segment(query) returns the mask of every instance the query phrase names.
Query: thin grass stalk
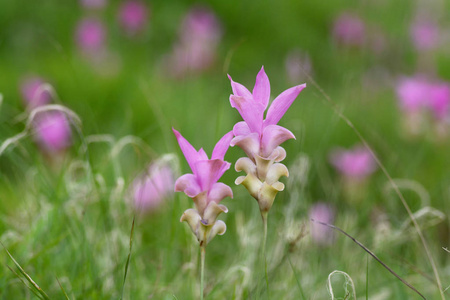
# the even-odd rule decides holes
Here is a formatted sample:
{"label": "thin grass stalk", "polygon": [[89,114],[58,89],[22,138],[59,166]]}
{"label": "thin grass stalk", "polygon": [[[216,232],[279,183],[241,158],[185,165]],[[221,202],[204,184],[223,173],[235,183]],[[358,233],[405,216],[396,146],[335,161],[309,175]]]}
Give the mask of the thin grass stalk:
{"label": "thin grass stalk", "polygon": [[343,230],[336,226],[326,223],[312,219],[311,220],[311,221],[328,227],[338,231],[348,237],[370,255],[386,269],[404,284],[424,299],[426,299],[427,298],[423,295],[415,288],[405,280],[402,278],[389,267],[382,261],[370,250],[357,240]]}
{"label": "thin grass stalk", "polygon": [[299,289],[302,299],[305,300],[306,298],[303,291],[300,281],[298,278],[297,273],[294,268],[290,258],[290,254],[288,254],[286,255],[291,268],[294,274],[294,276],[296,280],[297,285]]}
{"label": "thin grass stalk", "polygon": [[268,213],[266,212],[262,212],[261,214],[262,218],[264,231],[263,236],[262,251],[264,260],[264,264],[265,270],[264,269],[265,274],[265,278],[267,290],[267,298],[270,299],[269,290],[269,283],[267,267],[266,245],[267,239],[267,225]]}
{"label": "thin grass stalk", "polygon": [[129,247],[129,252],[126,263],[125,268],[124,276],[123,280],[122,291],[120,299],[123,299],[124,290],[125,286],[126,279],[127,277],[128,269],[131,257],[132,249],[132,245],[134,229],[135,220],[135,216],[133,216],[133,218],[130,236]]}
{"label": "thin grass stalk", "polygon": [[200,247],[201,257],[201,272],[200,277],[201,275],[200,282],[200,299],[203,300],[204,296],[204,271],[205,261],[206,251],[206,247],[207,246],[203,245]]}

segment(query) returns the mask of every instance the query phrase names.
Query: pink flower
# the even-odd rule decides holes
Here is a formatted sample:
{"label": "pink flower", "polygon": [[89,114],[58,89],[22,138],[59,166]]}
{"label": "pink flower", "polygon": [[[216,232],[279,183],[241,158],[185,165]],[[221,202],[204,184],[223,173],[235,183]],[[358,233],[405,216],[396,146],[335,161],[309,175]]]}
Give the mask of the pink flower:
{"label": "pink flower", "polygon": [[86,8],[97,9],[103,8],[106,4],[106,0],[80,0],[82,6]]}
{"label": "pink flower", "polygon": [[44,80],[38,77],[32,77],[24,80],[20,87],[21,93],[29,109],[31,109],[47,104],[51,101],[51,96],[48,91],[44,90],[44,86],[45,82]]}
{"label": "pink flower", "polygon": [[137,210],[148,211],[156,209],[161,203],[165,199],[169,197],[173,194],[174,186],[174,172],[169,163],[162,160],[158,160],[150,165],[147,172],[139,176],[134,181],[133,185],[134,203]]}
{"label": "pink flower", "polygon": [[397,86],[397,94],[400,103],[400,107],[407,113],[415,113],[422,112],[425,110],[431,111],[437,120],[442,120],[449,116],[450,110],[450,83],[439,81],[434,81],[422,76],[416,75],[417,76],[404,78],[400,80]]}
{"label": "pink flower", "polygon": [[426,106],[427,100],[429,97],[429,85],[428,80],[421,76],[417,76],[413,77],[409,77],[401,79],[398,83],[396,89],[397,96],[399,100],[400,108],[407,112],[418,112]]}
{"label": "pink flower", "polygon": [[122,27],[128,35],[133,36],[145,29],[148,19],[148,10],[144,2],[135,0],[131,0],[123,3],[119,10],[119,21]]}
{"label": "pink flower", "polygon": [[68,148],[71,144],[71,131],[69,122],[64,113],[57,111],[50,111],[40,114],[37,118],[34,127],[36,133],[37,141],[43,150],[49,153],[58,153],[63,151]]}
{"label": "pink flower", "polygon": [[[279,149],[279,145],[288,139],[295,138],[292,132],[277,124],[301,91],[306,87],[306,84],[295,86],[282,92],[271,104],[264,120],[264,113],[268,106],[270,95],[270,83],[263,67],[262,67],[256,78],[255,86],[251,92],[241,84],[234,82],[229,75],[233,92],[230,98],[231,106],[237,109],[244,121],[237,123],[233,128],[233,133],[235,136],[231,142],[231,146],[237,145],[245,151],[250,158],[255,159],[256,156],[267,158],[273,154],[277,157],[285,155],[284,150]],[[274,152],[275,148],[279,151]]]}
{"label": "pink flower", "polygon": [[[312,240],[316,243],[320,245],[325,246],[333,244],[334,240],[334,233],[332,229],[324,225],[313,222],[311,222],[310,232]],[[309,212],[309,218],[318,221],[329,224],[333,224],[335,218],[335,214],[333,208],[329,205],[323,202],[319,202],[314,204],[311,208]]]}
{"label": "pink flower", "polygon": [[183,43],[192,43],[192,41],[196,41],[202,43],[217,43],[221,36],[221,26],[215,14],[210,10],[204,7],[195,7],[189,11],[184,20],[180,29],[180,37]]}
{"label": "pink flower", "polygon": [[430,85],[430,101],[429,106],[434,115],[436,119],[441,120],[445,119],[450,117],[450,84],[445,82],[439,82]]}
{"label": "pink flower", "polygon": [[178,77],[185,75],[188,71],[199,72],[205,70],[213,63],[216,57],[217,48],[222,35],[222,31],[220,23],[214,13],[209,9],[202,7],[195,7],[188,12],[180,27],[179,35],[179,39],[168,59],[168,67],[173,76]]}
{"label": "pink flower", "polygon": [[359,16],[346,12],[340,15],[335,21],[333,27],[333,36],[336,41],[341,44],[348,46],[361,46],[364,44],[366,35],[366,27],[364,23]]}
{"label": "pink flower", "polygon": [[439,41],[439,35],[440,35],[438,26],[432,21],[427,19],[418,19],[413,23],[411,24],[410,31],[411,37],[413,42],[415,46],[418,50],[429,50],[434,48],[438,45]]}
{"label": "pink flower", "polygon": [[217,205],[220,201],[226,197],[234,197],[230,187],[218,181],[225,171],[229,169],[231,164],[223,160],[224,156],[229,147],[232,136],[232,132],[225,134],[216,145],[213,151],[210,160],[202,148],[198,151],[177,131],[173,129],[175,135],[182,151],[193,173],[183,175],[175,181],[175,191],[182,191],[189,197],[193,199],[198,213],[201,218],[201,223],[206,226],[213,224],[217,217],[218,213],[217,208],[222,212],[227,212],[226,207]]}
{"label": "pink flower", "polygon": [[81,51],[90,54],[94,54],[99,51],[103,50],[105,41],[105,29],[103,25],[99,20],[92,18],[88,18],[80,21],[77,27],[76,32],[76,40],[77,44]]}
{"label": "pink flower", "polygon": [[362,146],[354,146],[352,150],[336,149],[331,152],[330,159],[331,164],[342,174],[347,177],[356,180],[363,180],[374,172],[377,168],[376,163],[369,150]]}

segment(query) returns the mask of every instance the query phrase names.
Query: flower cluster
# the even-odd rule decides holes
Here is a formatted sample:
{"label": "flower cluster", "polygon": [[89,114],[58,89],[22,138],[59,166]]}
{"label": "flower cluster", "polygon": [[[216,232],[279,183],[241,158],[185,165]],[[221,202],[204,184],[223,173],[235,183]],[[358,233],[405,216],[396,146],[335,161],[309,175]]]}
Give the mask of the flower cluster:
{"label": "flower cluster", "polygon": [[277,192],[284,190],[284,184],[278,181],[281,176],[288,176],[288,170],[286,166],[280,163],[286,156],[285,150],[279,145],[289,139],[295,138],[292,132],[277,124],[301,91],[305,88],[306,84],[295,86],[281,93],[270,106],[264,120],[264,113],[268,107],[270,95],[270,81],[262,67],[256,78],[255,85],[252,92],[239,83],[235,82],[230,78],[233,93],[230,97],[231,106],[237,109],[244,120],[235,124],[233,131],[234,137],[231,141],[231,146],[237,146],[244,150],[247,156],[239,159],[235,166],[236,171],[243,171],[248,175],[237,177],[235,184],[242,184],[258,202],[261,213],[266,213],[270,210]]}
{"label": "flower cluster", "polygon": [[[223,160],[229,146],[237,146],[244,150],[248,157],[240,157],[235,164],[236,171],[244,171],[247,175],[238,177],[235,182],[238,185],[242,184],[257,201],[264,220],[274,201],[276,194],[284,189],[284,184],[279,181],[280,177],[289,175],[287,167],[280,162],[286,157],[286,151],[279,145],[289,139],[296,138],[291,131],[277,124],[299,94],[306,86],[306,84],[295,86],[281,93],[272,103],[269,108],[270,92],[270,81],[262,67],[256,78],[256,82],[252,92],[242,85],[232,80],[229,76],[233,93],[230,97],[231,106],[237,109],[244,120],[234,125],[233,130],[224,135],[216,145],[210,160],[203,149],[197,151],[177,130],[173,130],[182,151],[193,173],[181,176],[175,183],[175,191],[181,191],[194,200],[195,208],[186,210],[182,216],[180,221],[186,221],[201,245],[206,245],[215,235],[224,233],[226,229],[225,223],[216,219],[221,212],[227,212],[227,207],[218,203],[224,198],[233,196],[231,188],[225,184],[217,182],[231,164]],[[264,119],[266,109],[267,113]]]}
{"label": "flower cluster", "polygon": [[183,192],[194,201],[195,209],[188,209],[183,214],[180,221],[186,221],[202,247],[207,245],[214,236],[224,234],[226,230],[226,224],[222,221],[218,221],[217,218],[222,212],[226,213],[229,209],[225,206],[218,203],[226,197],[234,197],[231,188],[223,183],[217,182],[227,169],[229,169],[231,164],[223,160],[228,147],[233,136],[231,132],[224,135],[215,146],[210,160],[202,148],[198,151],[177,131],[173,129],[179,145],[193,173],[182,175],[175,183],[175,191]]}

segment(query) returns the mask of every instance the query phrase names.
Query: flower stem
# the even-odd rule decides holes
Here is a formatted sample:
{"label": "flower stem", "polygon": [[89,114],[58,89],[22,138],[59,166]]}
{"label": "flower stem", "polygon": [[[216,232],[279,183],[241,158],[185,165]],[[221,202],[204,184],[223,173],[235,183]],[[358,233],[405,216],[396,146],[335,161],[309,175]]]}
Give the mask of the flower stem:
{"label": "flower stem", "polygon": [[201,254],[201,272],[200,287],[201,291],[200,292],[200,299],[203,300],[204,290],[204,270],[205,260],[206,250],[206,246],[202,245],[200,248]]}
{"label": "flower stem", "polygon": [[267,224],[268,212],[261,212],[261,214],[263,222],[264,231],[262,248],[264,260],[265,270],[265,277],[267,289],[267,293],[268,299],[270,298],[269,295],[269,284],[267,268],[266,246],[267,236]]}

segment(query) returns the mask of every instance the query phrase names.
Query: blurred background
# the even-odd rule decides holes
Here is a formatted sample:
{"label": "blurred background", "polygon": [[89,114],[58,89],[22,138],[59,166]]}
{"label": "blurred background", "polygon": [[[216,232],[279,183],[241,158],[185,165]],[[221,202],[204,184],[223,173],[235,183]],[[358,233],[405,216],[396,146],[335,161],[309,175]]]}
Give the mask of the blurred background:
{"label": "blurred background", "polygon": [[[271,100],[286,89],[304,82],[308,84],[279,123],[293,132],[297,139],[285,142],[290,177],[283,180],[287,188],[277,196],[269,218],[268,258],[271,297],[286,299],[325,299],[329,297],[328,274],[338,269],[352,278],[353,288],[346,276],[333,275],[330,280],[335,297],[352,297],[352,288],[359,299],[412,299],[416,295],[347,238],[309,221],[309,217],[336,225],[358,239],[429,299],[441,298],[430,262],[407,211],[392,187],[398,186],[423,232],[440,277],[442,291],[450,286],[450,254],[442,248],[449,248],[450,176],[450,1],[398,1],[376,0],[353,1],[145,1],[141,0],[17,1],[0,0],[0,242],[51,299],[63,297],[97,299],[199,299],[198,246],[186,224],[178,223],[182,212],[193,204],[183,193],[173,194],[173,180],[190,171],[171,131],[174,126],[197,149],[203,147],[209,155],[215,144],[241,117],[229,104],[231,89],[227,74],[251,90],[262,65],[271,82]],[[256,203],[242,186],[235,186],[234,162],[245,153],[237,147],[229,149],[225,159],[234,164],[220,180],[233,188],[234,199],[224,199],[230,213],[220,216],[228,225],[228,232],[207,246],[206,293],[210,299],[260,299],[259,286],[264,282],[258,250],[263,231]],[[0,275],[0,299],[35,299],[37,292],[2,248]],[[133,248],[125,285],[124,279],[134,215]],[[362,140],[366,142],[393,180],[382,171]]]}

